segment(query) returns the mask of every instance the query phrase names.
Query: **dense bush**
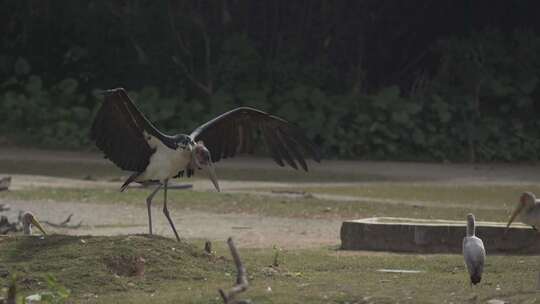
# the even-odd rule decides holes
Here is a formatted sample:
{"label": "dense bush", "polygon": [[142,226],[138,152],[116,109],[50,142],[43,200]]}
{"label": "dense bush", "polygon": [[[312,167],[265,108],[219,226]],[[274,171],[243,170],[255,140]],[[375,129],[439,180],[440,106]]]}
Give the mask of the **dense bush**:
{"label": "dense bush", "polygon": [[[77,80],[69,78],[45,87],[41,78],[35,75],[26,76],[24,72],[15,77],[11,78],[1,84],[2,92],[0,99],[0,133],[6,137],[28,144],[71,148],[84,146],[90,143],[87,135],[91,121],[92,113],[94,107],[90,101],[91,97],[79,92]],[[25,59],[20,59],[17,64],[21,64]]]}
{"label": "dense bush", "polygon": [[[440,60],[433,71],[417,74],[410,89],[405,90],[398,86],[386,86],[369,95],[353,88],[340,93],[325,89],[324,82],[331,76],[327,65],[293,68],[290,64],[274,63],[274,79],[259,79],[257,66],[262,64],[260,54],[246,35],[234,35],[222,45],[223,55],[211,71],[216,76],[209,96],[194,95],[181,87],[173,94],[164,94],[162,88],[147,86],[129,92],[143,111],[161,128],[170,132],[187,132],[214,115],[240,105],[249,105],[273,112],[300,125],[329,157],[411,160],[476,160],[480,161],[503,160],[537,160],[540,155],[540,122],[536,116],[540,106],[540,37],[530,32],[519,31],[509,34],[493,31],[483,31],[466,37],[445,39],[434,44],[430,50],[431,56]],[[67,148],[87,148],[92,146],[87,136],[93,115],[100,103],[99,88],[90,91],[79,86],[80,79],[76,77],[50,83],[33,73],[30,63],[20,56],[12,65],[12,77],[2,83],[0,89],[0,134],[19,143]]]}

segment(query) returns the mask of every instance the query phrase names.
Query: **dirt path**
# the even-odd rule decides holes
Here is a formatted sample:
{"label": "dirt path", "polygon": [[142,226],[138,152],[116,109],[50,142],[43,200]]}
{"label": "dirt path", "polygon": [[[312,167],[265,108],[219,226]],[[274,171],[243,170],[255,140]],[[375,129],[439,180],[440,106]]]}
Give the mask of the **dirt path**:
{"label": "dirt path", "polygon": [[[341,221],[335,220],[328,220],[294,219],[242,214],[220,214],[188,210],[175,209],[172,203],[169,208],[179,234],[184,238],[206,239],[218,241],[222,241],[233,235],[241,247],[272,247],[274,244],[284,248],[301,248],[324,245],[338,245]],[[40,220],[59,223],[66,219],[70,214],[74,214],[71,223],[75,224],[82,221],[82,226],[77,229],[63,229],[55,228],[45,225],[46,229],[54,233],[85,235],[110,235],[148,233],[147,211],[143,202],[138,206],[130,204],[101,204],[69,202],[41,201],[6,201],[0,198],[0,204],[9,203],[13,210],[10,214],[11,221],[17,217],[17,210],[27,210],[39,215]],[[160,207],[156,206],[152,209],[155,233],[170,237],[174,237]]]}
{"label": "dirt path", "polygon": [[[112,182],[104,181],[95,181],[58,177],[43,176],[23,174],[9,174],[12,178],[11,190],[21,190],[27,188],[45,187],[58,188],[104,188],[119,189],[123,181],[116,181]],[[224,181],[220,181],[220,186],[223,191],[242,189],[248,187],[255,188],[288,187],[294,187],[291,183],[268,182]],[[171,182],[170,184],[191,184],[195,190],[202,191],[215,191],[211,182],[205,179],[179,179]],[[320,185],[319,183],[305,183],[309,186],[315,186]]]}
{"label": "dirt path", "polygon": [[[540,182],[540,166],[533,163],[512,164],[508,163],[479,164],[457,163],[441,163],[378,161],[357,161],[323,160],[322,164],[312,164],[311,172],[352,173],[361,173],[367,175],[378,176],[392,180],[404,180],[441,181],[458,183],[499,181],[500,182]],[[96,164],[109,164],[109,161],[103,158],[101,153],[93,152],[76,152],[13,148],[0,148],[0,160],[28,160],[48,162],[58,162]],[[275,163],[269,159],[246,157],[238,157],[219,162],[216,167],[243,169],[259,169],[276,168]],[[4,172],[0,169],[0,174]]]}

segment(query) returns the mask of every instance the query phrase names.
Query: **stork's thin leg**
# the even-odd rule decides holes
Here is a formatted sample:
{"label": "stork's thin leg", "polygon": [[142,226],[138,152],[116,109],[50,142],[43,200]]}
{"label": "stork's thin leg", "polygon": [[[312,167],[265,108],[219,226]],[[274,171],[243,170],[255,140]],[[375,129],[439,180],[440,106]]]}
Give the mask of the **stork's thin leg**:
{"label": "stork's thin leg", "polygon": [[173,231],[178,242],[180,239],[173,222],[171,218],[170,217],[169,212],[167,208],[167,192],[168,180],[165,180],[164,187],[164,200],[163,211],[170,224]]}
{"label": "stork's thin leg", "polygon": [[151,210],[151,206],[153,197],[155,196],[157,192],[161,189],[162,185],[160,185],[147,197],[146,201],[148,210],[149,228],[149,234],[152,235],[152,225]]}

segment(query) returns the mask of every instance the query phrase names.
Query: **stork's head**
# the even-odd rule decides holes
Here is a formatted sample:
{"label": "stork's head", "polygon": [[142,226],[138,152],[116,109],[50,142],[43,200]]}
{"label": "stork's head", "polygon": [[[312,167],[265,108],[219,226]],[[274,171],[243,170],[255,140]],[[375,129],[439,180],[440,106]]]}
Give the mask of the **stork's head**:
{"label": "stork's head", "polygon": [[467,214],[467,236],[474,236],[475,234],[475,217],[472,213],[468,213],[470,214]]}
{"label": "stork's head", "polygon": [[467,222],[469,223],[473,223],[474,225],[475,221],[475,217],[474,214],[470,213],[468,214],[467,215]]}
{"label": "stork's head", "polygon": [[214,167],[209,150],[205,147],[203,142],[199,140],[194,146],[192,150],[192,161],[194,165],[197,169],[203,169],[203,168],[207,169],[210,178],[215,187],[219,193],[220,189]]}
{"label": "stork's head", "polygon": [[34,216],[31,212],[26,212],[22,217],[23,231],[25,235],[31,235],[32,233],[31,227],[32,225],[38,228],[43,234],[43,235],[47,235],[47,234],[39,222]]}
{"label": "stork's head", "polygon": [[508,228],[516,217],[524,210],[526,210],[534,206],[536,202],[536,197],[534,193],[530,192],[524,192],[520,197],[519,201],[508,222],[507,227]]}

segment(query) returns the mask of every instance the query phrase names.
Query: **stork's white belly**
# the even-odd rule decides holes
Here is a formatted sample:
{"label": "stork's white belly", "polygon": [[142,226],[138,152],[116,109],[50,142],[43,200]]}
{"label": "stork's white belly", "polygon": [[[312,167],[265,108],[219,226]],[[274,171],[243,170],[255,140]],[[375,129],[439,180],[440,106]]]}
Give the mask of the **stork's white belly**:
{"label": "stork's white belly", "polygon": [[470,275],[473,275],[473,272],[477,272],[482,273],[486,254],[485,251],[483,241],[479,238],[475,236],[471,236],[463,238],[463,253],[467,269]]}
{"label": "stork's white belly", "polygon": [[188,149],[179,148],[175,150],[168,147],[159,142],[152,141],[156,150],[154,154],[151,156],[149,164],[144,172],[137,179],[137,181],[152,180],[158,180],[162,182],[177,175],[179,171],[181,171],[185,169],[191,160],[191,151]]}

